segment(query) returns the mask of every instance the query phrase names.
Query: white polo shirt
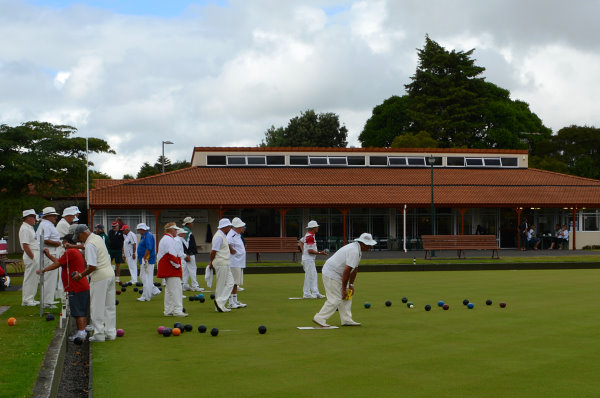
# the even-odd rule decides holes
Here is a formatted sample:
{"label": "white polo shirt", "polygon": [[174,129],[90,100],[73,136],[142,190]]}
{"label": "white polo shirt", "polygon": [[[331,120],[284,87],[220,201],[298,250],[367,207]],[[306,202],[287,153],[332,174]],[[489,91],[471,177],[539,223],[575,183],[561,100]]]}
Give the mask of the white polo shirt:
{"label": "white polo shirt", "polygon": [[87,265],[96,267],[96,270],[90,274],[90,282],[97,282],[114,277],[115,274],[111,264],[111,260],[103,238],[98,235],[91,233],[85,241],[85,257]]}
{"label": "white polo shirt", "polygon": [[246,252],[244,244],[240,234],[236,232],[232,229],[227,233],[227,238],[228,242],[237,253],[230,255],[230,268],[246,268]]}
{"label": "white polo shirt", "polygon": [[335,280],[342,282],[342,276],[347,265],[353,269],[358,267],[362,254],[359,242],[351,242],[340,249],[327,260],[324,265],[322,271],[322,275]]}
{"label": "white polo shirt", "polygon": [[[43,231],[43,240],[48,240],[55,241],[60,243],[60,235],[53,223],[50,221],[43,218],[39,225],[35,235],[36,240],[39,241],[40,235]],[[54,255],[59,247],[47,245],[49,252]]]}
{"label": "white polo shirt", "polygon": [[19,232],[19,238],[21,249],[24,250],[23,244],[28,244],[31,250],[39,250],[39,244],[35,236],[35,232],[34,227],[24,222],[21,226]]}
{"label": "white polo shirt", "polygon": [[132,256],[134,252],[133,250],[133,246],[137,244],[137,238],[135,234],[131,231],[124,237],[124,243],[123,248],[125,256],[130,257]]}

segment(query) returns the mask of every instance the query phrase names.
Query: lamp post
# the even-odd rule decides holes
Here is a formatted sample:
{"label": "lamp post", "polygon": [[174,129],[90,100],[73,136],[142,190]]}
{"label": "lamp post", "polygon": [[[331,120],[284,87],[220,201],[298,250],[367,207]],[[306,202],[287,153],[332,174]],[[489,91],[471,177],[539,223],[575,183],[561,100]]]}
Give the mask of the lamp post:
{"label": "lamp post", "polygon": [[[432,235],[435,235],[436,227],[435,217],[434,194],[434,166],[436,159],[433,155],[429,155],[431,156],[426,159],[431,167],[431,208],[432,228],[432,232],[431,230]],[[431,251],[431,256],[435,256],[435,251]]]}
{"label": "lamp post", "polygon": [[164,150],[165,144],[174,144],[173,142],[169,141],[162,141],[162,156],[161,160],[162,166],[162,173],[166,172],[165,171],[165,163]]}

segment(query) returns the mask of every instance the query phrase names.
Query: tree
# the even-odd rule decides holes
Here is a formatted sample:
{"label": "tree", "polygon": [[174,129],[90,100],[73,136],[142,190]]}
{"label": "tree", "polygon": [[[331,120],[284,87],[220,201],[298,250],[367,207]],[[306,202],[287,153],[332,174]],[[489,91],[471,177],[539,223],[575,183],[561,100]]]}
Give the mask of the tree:
{"label": "tree", "polygon": [[540,139],[532,151],[532,156],[530,162],[530,166],[555,171],[564,172],[575,175],[589,178],[600,179],[600,129],[594,127],[573,125],[559,130],[557,134],[546,139]]}
{"label": "tree", "polygon": [[263,146],[281,146],[304,147],[346,147],[348,130],[344,125],[340,126],[339,117],[333,113],[324,113],[316,114],[314,110],[308,110],[300,114],[301,116],[292,118],[286,128],[280,127],[276,128],[272,125],[265,133],[265,137],[261,144]]}
{"label": "tree", "polygon": [[[13,127],[6,125],[0,125],[0,169],[2,177],[2,188],[0,188],[0,233],[3,229],[5,224],[20,216],[21,210],[28,208],[39,209],[47,204],[53,198],[66,197],[86,191],[86,139],[81,137],[71,137],[78,129],[65,125],[55,125],[45,122],[32,121]],[[89,138],[89,151],[93,153],[115,153],[104,139]]]}
{"label": "tree", "polygon": [[405,86],[407,94],[401,97],[394,96],[388,99],[381,105],[374,108],[372,117],[368,120],[363,131],[359,137],[363,147],[375,144],[379,146],[389,146],[393,139],[392,134],[398,135],[426,131],[438,142],[440,147],[499,148],[512,149],[526,148],[526,143],[521,142],[522,132],[535,132],[540,134],[539,140],[550,136],[551,132],[529,108],[525,102],[511,100],[509,91],[488,82],[481,76],[485,68],[475,65],[475,61],[472,57],[474,49],[467,51],[448,51],[427,36],[424,48],[418,50],[419,63],[410,83]]}
{"label": "tree", "polygon": [[163,160],[165,167],[165,172],[167,172],[181,169],[186,168],[191,166],[190,162],[184,161],[178,161],[172,164],[169,159],[165,157],[159,156],[156,163],[153,165],[151,165],[147,162],[143,163],[138,173],[136,178],[142,178],[154,175],[161,174],[162,172]]}
{"label": "tree", "polygon": [[422,131],[416,134],[410,133],[398,135],[393,141],[391,147],[394,148],[435,148],[438,146],[438,142],[430,136],[430,134],[424,131]]}
{"label": "tree", "polygon": [[133,175],[129,174],[125,174],[122,179],[135,179],[135,177]]}

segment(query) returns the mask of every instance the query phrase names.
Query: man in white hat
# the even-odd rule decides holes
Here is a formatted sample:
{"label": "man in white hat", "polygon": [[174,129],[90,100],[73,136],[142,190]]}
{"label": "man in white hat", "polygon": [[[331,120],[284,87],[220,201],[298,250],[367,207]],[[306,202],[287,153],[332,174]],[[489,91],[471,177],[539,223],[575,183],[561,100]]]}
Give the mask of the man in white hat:
{"label": "man in white hat", "polygon": [[369,250],[377,243],[369,233],[364,233],[352,242],[344,246],[328,259],[323,267],[322,272],[323,283],[325,287],[327,300],[320,311],[313,317],[313,322],[322,327],[329,327],[327,321],[338,309],[342,326],[360,326],[360,323],[353,321],[351,312],[352,298],[354,291],[354,283],[362,253]]}
{"label": "man in white hat", "polygon": [[242,234],[245,230],[246,225],[240,218],[236,217],[232,221],[232,227],[227,234],[227,239],[232,249],[230,259],[230,270],[233,276],[234,284],[229,300],[229,308],[236,309],[248,306],[237,299],[238,286],[243,283],[243,270],[246,266],[246,253],[244,243],[242,239]]}
{"label": "man in white hat", "polygon": [[[36,241],[39,242],[40,236],[43,237],[43,241],[45,248],[48,248],[51,255],[56,256],[58,249],[61,245],[60,235],[55,226],[57,217],[59,215],[53,207],[45,207],[42,212],[42,218],[35,235]],[[46,308],[56,308],[54,299],[57,287],[59,273],[57,269],[56,269],[43,274],[44,281],[43,292],[43,303]],[[51,266],[52,262],[47,256],[43,256],[44,266],[45,267]]]}
{"label": "man in white hat", "polygon": [[306,227],[307,231],[305,235],[299,242],[302,253],[302,263],[305,274],[303,289],[303,298],[307,299],[316,298],[325,298],[325,296],[320,293],[318,287],[318,277],[316,269],[315,260],[317,255],[328,255],[326,250],[318,251],[315,236],[319,229],[319,225],[315,220],[311,220]]}
{"label": "man in white hat", "polygon": [[217,278],[215,290],[215,297],[214,304],[217,312],[227,312],[232,311],[225,306],[233,289],[234,281],[230,269],[230,252],[231,248],[227,240],[227,234],[232,226],[231,220],[224,218],[219,221],[218,230],[213,237],[209,261],[206,272],[211,272],[214,270]]}
{"label": "man in white hat", "polygon": [[[73,223],[76,218],[77,212],[73,207],[68,207],[63,210],[62,217],[56,225],[57,230],[61,239],[68,234],[69,228]],[[60,299],[64,292],[62,278],[59,278],[55,296],[56,299]],[[65,247],[61,244],[56,250],[55,257],[60,258],[65,252]]]}
{"label": "man in white hat", "polygon": [[121,228],[122,233],[124,238],[123,247],[123,254],[129,270],[130,276],[130,282],[134,284],[138,283],[138,279],[136,255],[137,237],[130,229],[128,225],[124,224]]}
{"label": "man in white hat", "polygon": [[34,300],[38,288],[39,280],[36,274],[36,270],[39,264],[39,244],[35,237],[35,232],[34,227],[36,220],[36,213],[34,209],[23,210],[23,223],[20,228],[19,233],[19,239],[21,247],[23,251],[23,260],[25,267],[22,289],[22,306],[34,306],[39,305],[39,301]]}
{"label": "man in white hat", "polygon": [[166,282],[164,294],[164,316],[170,316],[185,317],[189,315],[183,311],[181,275],[182,275],[181,264],[181,259],[183,252],[181,245],[175,238],[179,229],[174,222],[168,222],[164,228],[164,234],[160,241],[157,254],[158,265],[157,278],[164,278]]}
{"label": "man in white hat", "polygon": [[160,290],[154,284],[154,270],[156,262],[156,252],[155,239],[154,235],[150,232],[150,228],[144,223],[139,223],[136,228],[140,238],[137,247],[137,253],[138,263],[140,267],[140,279],[143,284],[143,291],[142,296],[137,299],[139,301],[149,301],[156,295],[160,294]]}
{"label": "man in white hat", "polygon": [[106,340],[115,340],[116,336],[116,321],[115,282],[115,274],[111,264],[110,257],[104,241],[100,236],[93,234],[85,224],[73,224],[68,231],[73,234],[72,240],[84,243],[85,247],[85,258],[87,265],[84,271],[76,274],[72,277],[74,281],[78,281],[82,278],[90,275],[90,317],[95,334],[88,340],[95,342],[103,342]]}
{"label": "man in white hat", "polygon": [[184,240],[184,249],[186,255],[182,263],[183,271],[183,290],[188,291],[193,291],[198,292],[205,289],[200,288],[197,278],[197,267],[195,255],[198,253],[196,241],[191,229],[195,220],[188,216],[183,220],[183,224],[185,233]]}

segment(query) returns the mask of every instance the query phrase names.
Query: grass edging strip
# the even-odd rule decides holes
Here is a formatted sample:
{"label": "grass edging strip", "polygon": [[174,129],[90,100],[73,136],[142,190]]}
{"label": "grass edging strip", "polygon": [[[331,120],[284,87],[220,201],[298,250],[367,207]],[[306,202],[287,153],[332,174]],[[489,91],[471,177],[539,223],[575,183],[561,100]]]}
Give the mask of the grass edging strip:
{"label": "grass edging strip", "polygon": [[43,360],[33,391],[33,396],[38,397],[53,397],[57,395],[58,388],[60,381],[63,367],[66,348],[66,344],[70,318],[66,327],[61,329],[60,326],[56,328],[54,337],[50,343]]}

